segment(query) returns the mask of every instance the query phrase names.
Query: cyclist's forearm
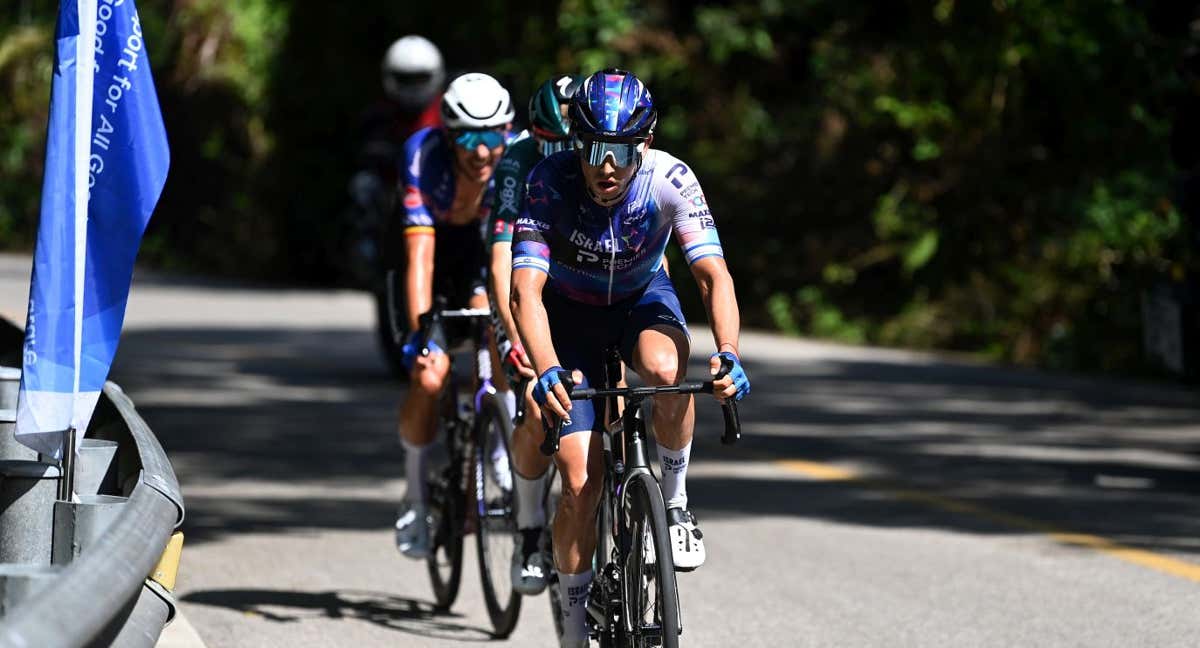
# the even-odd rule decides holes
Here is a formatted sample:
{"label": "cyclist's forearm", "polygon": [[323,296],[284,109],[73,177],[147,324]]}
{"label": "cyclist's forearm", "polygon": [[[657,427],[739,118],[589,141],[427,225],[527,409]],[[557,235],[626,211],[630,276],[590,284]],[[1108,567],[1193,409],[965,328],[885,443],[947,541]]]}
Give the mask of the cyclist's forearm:
{"label": "cyclist's forearm", "polygon": [[432,288],[434,241],[432,236],[415,235],[406,237],[407,262],[405,272],[406,313],[410,331],[417,331],[419,324],[419,316],[429,310],[432,305]]}
{"label": "cyclist's forearm", "polygon": [[737,355],[740,330],[740,315],[733,282],[723,261],[715,257],[697,261],[693,268],[709,318],[715,343],[718,351],[730,351]]}
{"label": "cyclist's forearm", "polygon": [[[540,374],[551,367],[560,365],[551,339],[547,313],[541,298],[541,286],[537,285],[533,281],[525,282],[514,280],[511,309],[522,341],[536,371]],[[533,273],[533,271],[517,271]]]}
{"label": "cyclist's forearm", "polygon": [[491,254],[489,278],[489,286],[498,315],[505,334],[512,343],[519,343],[520,339],[511,308],[511,243],[505,242],[495,242],[491,249]]}

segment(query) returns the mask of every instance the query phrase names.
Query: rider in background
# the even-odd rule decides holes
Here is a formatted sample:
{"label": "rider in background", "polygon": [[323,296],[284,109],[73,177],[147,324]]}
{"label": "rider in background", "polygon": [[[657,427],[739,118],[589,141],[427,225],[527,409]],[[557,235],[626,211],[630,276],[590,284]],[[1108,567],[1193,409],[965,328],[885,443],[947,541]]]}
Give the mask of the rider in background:
{"label": "rider in background", "polygon": [[355,173],[348,186],[351,201],[343,216],[339,258],[344,261],[343,273],[355,286],[369,289],[374,293],[381,346],[390,369],[400,372],[399,332],[406,330],[394,313],[399,295],[395,273],[402,256],[403,239],[398,229],[388,225],[395,210],[396,187],[401,178],[403,144],[411,135],[422,128],[441,125],[440,102],[446,76],[440,51],[428,40],[416,34],[397,39],[387,50],[381,62],[381,81],[383,96],[368,107],[361,117],[356,136],[359,147],[356,152]]}
{"label": "rider in background", "polygon": [[[698,180],[687,165],[664,151],[650,148],[657,116],[651,95],[640,80],[626,71],[611,69],[590,75],[571,99],[569,117],[579,150],[551,155],[536,166],[529,176],[525,210],[517,221],[513,246],[512,309],[521,337],[539,375],[533,398],[564,425],[556,460],[562,479],[562,495],[553,526],[553,544],[561,591],[563,646],[587,646],[586,603],[592,577],[591,562],[596,542],[595,514],[603,481],[601,437],[605,422],[604,401],[572,403],[562,383],[565,367],[582,370],[584,386],[603,380],[605,346],[617,346],[625,363],[633,368],[648,386],[676,384],[684,379],[691,344],[675,291],[663,269],[663,252],[673,232],[688,261],[708,313],[718,352],[709,359],[714,377],[724,357],[734,368],[713,386],[716,399],[740,398],[749,393],[749,383],[738,357],[739,311],[713,218]],[[688,506],[686,483],[694,423],[694,403],[690,394],[656,398],[653,418],[675,568],[685,571],[697,568],[706,558],[702,535]]]}
{"label": "rider in background", "polygon": [[[582,80],[581,76],[562,75],[547,80],[538,87],[529,102],[530,137],[512,143],[497,167],[495,199],[488,230],[490,248],[489,287],[498,316],[509,339],[501,342],[500,353],[511,381],[519,378],[534,379],[536,375],[519,339],[509,306],[512,253],[511,248],[513,225],[520,214],[526,193],[526,179],[533,166],[547,156],[572,147],[566,114],[570,99]],[[514,464],[513,473],[518,531],[512,559],[511,580],[514,590],[524,595],[536,595],[545,589],[547,576],[539,543],[546,521],[543,498],[545,477],[550,460],[539,451],[542,436],[539,410],[530,397],[533,384],[531,379],[526,396],[526,413],[523,423],[514,430],[512,447]]]}
{"label": "rider in background", "polygon": [[407,35],[390,44],[381,63],[381,79],[384,97],[370,106],[363,115],[360,141],[364,142],[360,166],[367,166],[386,182],[388,187],[394,187],[397,180],[397,163],[405,141],[414,133],[423,128],[440,125],[441,94],[445,80],[445,71],[441,53],[433,43],[420,35]]}
{"label": "rider in background", "polygon": [[[509,133],[515,112],[508,91],[489,75],[469,72],[451,81],[440,104],[445,127],[420,129],[405,143],[403,197],[405,315],[411,332],[403,347],[403,362],[410,371],[410,387],[400,406],[400,437],[406,452],[407,491],[396,527],[396,545],[404,555],[414,558],[427,558],[430,549],[427,513],[427,458],[435,437],[436,407],[450,370],[446,338],[423,339],[418,324],[419,316],[432,308],[435,295],[446,297],[451,307],[488,308],[484,281],[486,256],[483,230],[492,202],[492,175],[511,138]],[[493,453],[493,471],[502,479],[510,470],[501,444],[498,453]],[[428,356],[419,352],[428,347]]]}

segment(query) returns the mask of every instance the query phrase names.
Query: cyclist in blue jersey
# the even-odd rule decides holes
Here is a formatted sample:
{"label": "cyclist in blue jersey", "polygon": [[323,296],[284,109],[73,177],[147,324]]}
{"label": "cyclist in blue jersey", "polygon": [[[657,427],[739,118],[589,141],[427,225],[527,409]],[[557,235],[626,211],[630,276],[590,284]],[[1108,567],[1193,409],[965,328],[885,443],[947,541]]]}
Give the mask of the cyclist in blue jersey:
{"label": "cyclist in blue jersey", "polygon": [[[602,482],[601,441],[603,402],[572,402],[561,382],[563,367],[582,371],[584,385],[600,381],[604,371],[603,348],[617,345],[625,362],[649,385],[675,384],[684,379],[691,343],[675,292],[663,269],[663,252],[673,232],[686,257],[707,309],[717,348],[709,363],[715,376],[723,357],[733,362],[733,371],[717,382],[713,393],[719,400],[745,397],[751,387],[738,357],[739,311],[713,218],[698,180],[687,165],[664,151],[649,148],[657,115],[650,93],[634,74],[611,68],[589,76],[572,98],[568,115],[579,150],[550,155],[530,172],[525,208],[516,225],[513,249],[512,308],[521,338],[539,376],[534,389],[535,401],[564,424],[556,461],[563,478],[562,495],[553,527],[553,541],[562,597],[563,646],[587,646],[586,600],[591,578],[590,564],[596,541],[595,514]],[[653,418],[675,568],[685,571],[697,568],[705,559],[702,535],[688,506],[686,479],[694,422],[694,404],[690,395],[657,398]]]}
{"label": "cyclist in blue jersey", "polygon": [[[405,313],[411,332],[403,347],[403,363],[410,372],[410,388],[400,407],[400,437],[406,452],[407,493],[396,526],[395,541],[402,554],[414,558],[427,558],[430,548],[427,509],[426,461],[435,436],[436,406],[450,370],[446,339],[421,339],[417,319],[434,304],[434,295],[445,296],[452,305],[488,308],[484,280],[487,260],[483,235],[491,204],[492,174],[510,139],[511,122],[515,114],[508,91],[487,74],[469,73],[452,80],[443,96],[441,111],[445,128],[427,128],[416,132],[405,144],[403,209],[406,259],[404,274]],[[492,469],[502,481],[510,473],[502,444],[499,452],[494,453]],[[423,347],[431,350],[428,355],[419,354]]]}

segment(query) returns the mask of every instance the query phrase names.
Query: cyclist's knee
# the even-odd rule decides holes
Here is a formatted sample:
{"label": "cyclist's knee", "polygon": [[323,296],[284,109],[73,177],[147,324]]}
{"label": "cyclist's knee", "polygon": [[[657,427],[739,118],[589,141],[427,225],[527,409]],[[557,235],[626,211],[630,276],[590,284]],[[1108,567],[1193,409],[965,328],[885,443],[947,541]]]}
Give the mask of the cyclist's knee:
{"label": "cyclist's knee", "polygon": [[668,347],[649,350],[639,354],[642,367],[640,373],[642,379],[649,385],[670,385],[678,383],[683,379],[685,367],[681,363],[676,349]]}
{"label": "cyclist's knee", "polygon": [[598,504],[601,486],[603,479],[599,471],[589,470],[581,466],[564,466],[562,473],[562,498],[564,505],[570,510],[583,515],[592,512]]}
{"label": "cyclist's knee", "polygon": [[448,373],[448,363],[441,358],[435,358],[429,365],[414,371],[411,383],[416,390],[432,396],[440,393],[445,384]]}

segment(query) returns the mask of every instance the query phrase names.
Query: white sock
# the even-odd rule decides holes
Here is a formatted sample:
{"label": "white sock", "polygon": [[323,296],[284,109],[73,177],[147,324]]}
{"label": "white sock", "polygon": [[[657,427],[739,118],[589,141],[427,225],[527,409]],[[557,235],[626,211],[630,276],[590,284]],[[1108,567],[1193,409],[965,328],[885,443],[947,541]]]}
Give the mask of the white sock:
{"label": "white sock", "polygon": [[576,641],[587,638],[588,634],[586,622],[587,618],[586,606],[591,582],[593,577],[593,572],[589,570],[579,574],[559,574],[559,581],[561,604],[563,639],[570,641]]}
{"label": "white sock", "polygon": [[686,473],[689,461],[692,444],[690,441],[685,447],[679,450],[668,449],[660,444],[656,444],[661,464],[661,487],[662,495],[668,508],[686,508],[687,504],[686,481]]}
{"label": "white sock", "polygon": [[[508,440],[499,438],[503,433],[501,426],[496,426],[492,441],[491,460],[494,462],[499,460],[501,455],[503,455],[508,444]],[[515,394],[512,390],[498,392],[507,409],[508,415],[511,418],[515,410],[516,399]]]}
{"label": "white sock", "polygon": [[544,484],[546,473],[533,479],[526,479],[514,470],[513,473],[516,496],[516,516],[518,529],[543,528],[546,524],[546,514],[543,504]]}
{"label": "white sock", "polygon": [[516,414],[516,394],[512,389],[501,391],[499,393],[507,409],[510,418]]}
{"label": "white sock", "polygon": [[427,481],[426,472],[429,454],[432,444],[421,446],[415,445],[406,440],[402,440],[402,445],[405,450],[405,464],[407,487],[405,498],[413,509],[424,512],[427,508]]}

